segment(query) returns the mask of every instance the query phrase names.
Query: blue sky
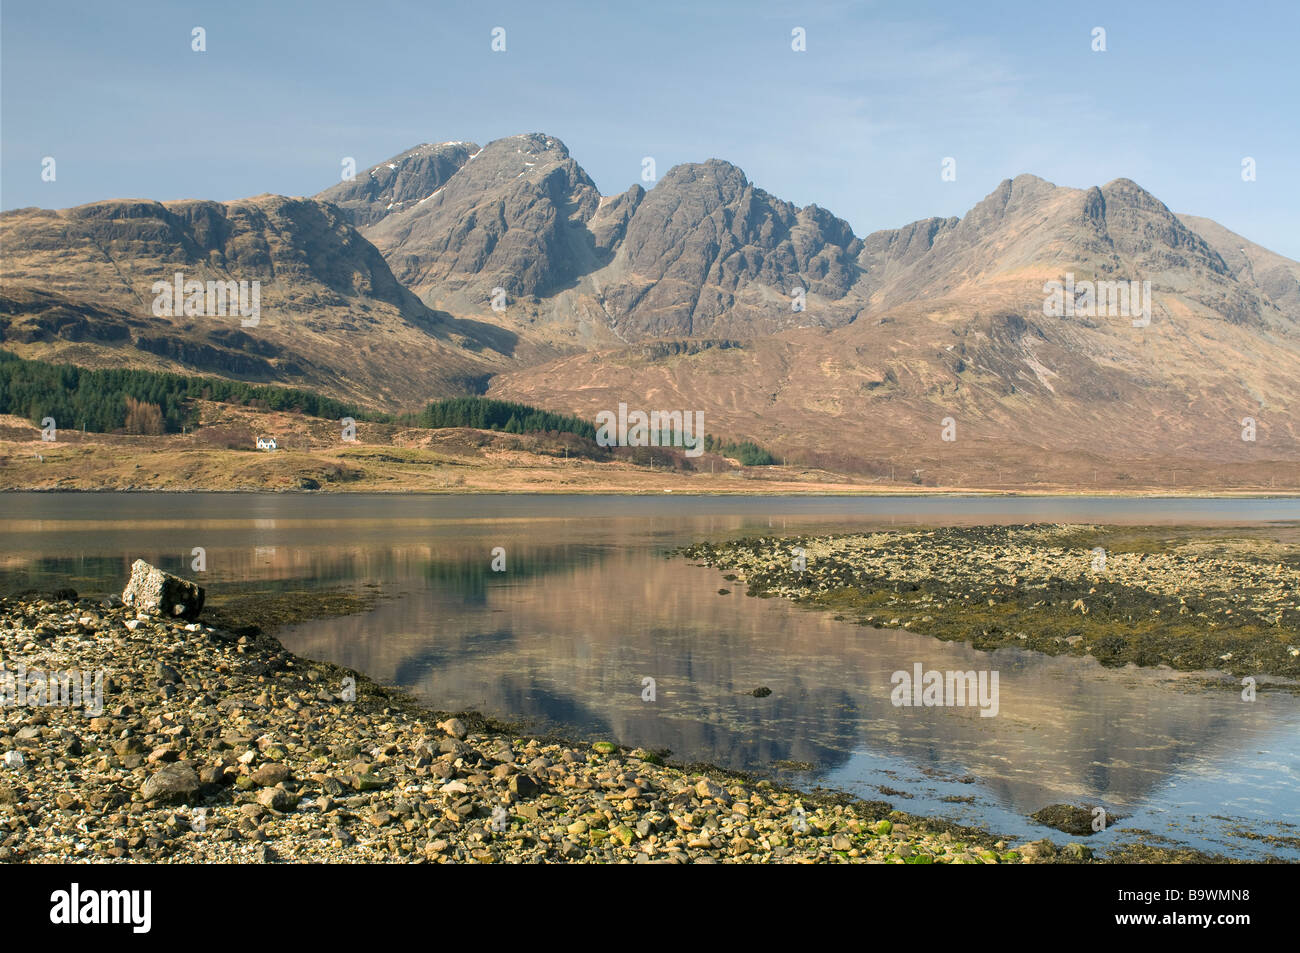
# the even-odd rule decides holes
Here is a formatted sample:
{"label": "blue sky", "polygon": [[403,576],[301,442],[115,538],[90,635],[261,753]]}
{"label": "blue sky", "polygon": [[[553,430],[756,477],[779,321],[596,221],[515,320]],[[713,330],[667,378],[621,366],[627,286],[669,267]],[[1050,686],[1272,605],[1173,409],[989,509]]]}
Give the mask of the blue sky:
{"label": "blue sky", "polygon": [[[1300,260],[1300,65],[1300,3],[928,3],[609,2],[597,3],[285,3],[230,0],[218,3],[3,1],[0,20],[0,207],[66,207],[107,197],[234,199],[259,193],[312,194],[338,181],[344,155],[365,168],[420,142],[459,139],[480,142],[531,130],[558,136],[606,194],[639,182],[642,157],[654,156],[660,177],[675,163],[718,157],[737,163],[757,186],[800,205],[816,203],[847,219],[859,235],[933,215],[961,215],[1004,179],[1026,171],[1076,188],[1131,177],[1175,210],[1210,217],[1261,245]],[[207,52],[190,50],[194,26],[206,28]],[[941,160],[955,157],[957,181],[941,181]],[[491,30],[506,29],[506,52],[491,52]],[[56,158],[56,182],[40,179],[44,156]],[[1256,159],[1257,181],[1242,182],[1241,161]],[[794,27],[806,30],[807,52],[790,49]],[[1093,52],[1091,32],[1105,27],[1107,52]]]}

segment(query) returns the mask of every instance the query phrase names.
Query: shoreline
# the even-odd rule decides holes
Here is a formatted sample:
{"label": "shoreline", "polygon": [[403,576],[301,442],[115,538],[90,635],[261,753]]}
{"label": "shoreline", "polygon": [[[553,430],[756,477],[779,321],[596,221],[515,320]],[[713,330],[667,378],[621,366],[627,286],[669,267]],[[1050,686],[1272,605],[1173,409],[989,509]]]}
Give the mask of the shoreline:
{"label": "shoreline", "polygon": [[[1189,500],[1275,499],[1284,500],[1300,499],[1300,490],[1251,490],[1235,491],[1191,490],[1185,492],[1112,490],[1103,491],[959,488],[925,488],[820,490],[764,489],[758,486],[726,490],[680,492],[671,488],[661,493],[681,498],[749,497],[836,498],[951,498],[974,497],[997,499],[1021,498],[1082,499],[1166,499]],[[28,487],[0,487],[0,494],[36,493],[47,494],[164,494],[191,495],[196,494],[336,496],[358,495],[415,496],[626,496],[657,498],[661,495],[642,488],[556,489],[415,488],[337,487],[314,489],[255,486],[243,488],[137,487],[132,488]]]}
{"label": "shoreline", "polygon": [[[745,584],[747,596],[782,598],[868,626],[898,628],[987,651],[1010,646],[1052,655],[1090,656],[1104,666],[1159,667],[1202,675],[1205,684],[1240,690],[1239,679],[1258,679],[1260,688],[1300,693],[1300,555],[1294,547],[1264,539],[1206,539],[1200,527],[1078,524],[1014,524],[812,536],[766,536],[683,547],[673,553],[723,572],[724,581]],[[789,553],[803,552],[804,568],[797,568]]]}
{"label": "shoreline", "polygon": [[[1083,472],[1066,460],[1046,461],[1021,473],[1016,470],[986,472],[973,461],[940,467],[899,448],[885,448],[862,470],[832,470],[817,462],[750,465],[714,454],[698,464],[676,457],[637,461],[629,456],[595,459],[546,434],[516,434],[468,428],[421,429],[379,424],[363,443],[340,443],[333,422],[284,413],[205,405],[206,422],[191,434],[154,436],[67,432],[57,441],[45,442],[30,422],[0,415],[0,485],[4,490],[42,492],[263,492],[483,494],[505,493],[564,494],[894,496],[967,495],[1052,497],[1064,495],[1152,497],[1294,498],[1300,496],[1297,470],[1284,460],[1268,461],[1250,470],[1174,458],[1137,464],[1092,462]],[[274,451],[253,451],[251,433],[275,433],[285,445]],[[233,443],[235,432],[246,434],[247,447]]]}
{"label": "shoreline", "polygon": [[[622,749],[611,741],[534,737],[474,712],[444,713],[345,668],[296,656],[255,625],[187,623],[148,618],[92,600],[52,602],[0,597],[0,647],[10,669],[21,652],[31,668],[105,668],[104,711],[93,721],[74,708],[5,707],[2,745],[24,753],[21,767],[6,766],[0,792],[0,860],[7,862],[684,862],[811,863],[1222,862],[1236,859],[1133,841],[1109,846],[1103,859],[1080,837],[1061,843],[1057,831],[1027,845],[1014,845],[997,834],[895,810],[886,801],[863,801],[826,789],[803,791],[709,765],[665,763],[655,752]],[[347,678],[354,679],[355,700],[347,701]]]}

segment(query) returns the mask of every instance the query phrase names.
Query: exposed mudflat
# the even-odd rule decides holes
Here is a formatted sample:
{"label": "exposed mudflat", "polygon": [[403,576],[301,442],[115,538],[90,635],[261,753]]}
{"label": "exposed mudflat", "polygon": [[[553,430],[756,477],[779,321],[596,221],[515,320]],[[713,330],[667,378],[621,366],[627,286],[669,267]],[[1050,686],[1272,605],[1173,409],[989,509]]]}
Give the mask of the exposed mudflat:
{"label": "exposed mudflat", "polygon": [[1243,531],[1227,535],[1209,531],[1104,527],[1093,525],[1032,525],[959,528],[811,537],[766,537],[689,546],[681,554],[725,572],[724,579],[744,583],[750,596],[782,596],[878,627],[898,627],[987,650],[1013,645],[1049,654],[1088,655],[1107,666],[1169,666],[1180,671],[1206,671],[1207,679],[1238,687],[1245,676],[1257,679],[1260,687],[1293,689],[1300,678],[1300,548]]}

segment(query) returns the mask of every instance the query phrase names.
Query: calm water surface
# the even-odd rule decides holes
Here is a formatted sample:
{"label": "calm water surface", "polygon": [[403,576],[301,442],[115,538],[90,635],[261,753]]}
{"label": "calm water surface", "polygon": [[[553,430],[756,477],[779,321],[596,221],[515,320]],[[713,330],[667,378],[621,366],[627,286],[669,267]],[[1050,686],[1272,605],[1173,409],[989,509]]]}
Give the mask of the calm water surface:
{"label": "calm water surface", "polygon": [[[1208,691],[1167,672],[1107,670],[1086,659],[1044,657],[1011,649],[987,653],[902,631],[877,630],[734,590],[716,571],[664,556],[679,544],[741,535],[1042,521],[1276,527],[1280,537],[1300,539],[1300,501],[1059,498],[777,498],[163,494],[0,494],[0,591],[69,583],[85,594],[119,591],[135,557],[199,579],[214,592],[379,587],[384,597],[365,615],[311,622],[279,633],[289,650],[349,666],[410,690],[441,710],[473,709],[545,730],[672,750],[674,759],[714,762],[806,785],[822,784],[1021,837],[1054,834],[1025,818],[1045,805],[1066,801],[1100,803],[1126,819],[1090,840],[1099,845],[1135,827],[1193,846],[1253,857],[1263,850],[1300,860],[1297,848],[1262,847],[1239,831],[1300,836],[1300,698],[1267,692],[1248,705],[1233,691]],[[928,669],[996,669],[1000,674],[999,715],[983,719],[971,708],[894,708],[889,675],[918,662]],[[190,573],[191,549],[206,549],[207,572]],[[492,548],[505,548],[507,571],[491,572]],[[656,679],[656,701],[641,700],[645,677]],[[759,685],[773,689],[766,699],[743,694]],[[807,762],[811,770],[784,769],[777,762]]]}

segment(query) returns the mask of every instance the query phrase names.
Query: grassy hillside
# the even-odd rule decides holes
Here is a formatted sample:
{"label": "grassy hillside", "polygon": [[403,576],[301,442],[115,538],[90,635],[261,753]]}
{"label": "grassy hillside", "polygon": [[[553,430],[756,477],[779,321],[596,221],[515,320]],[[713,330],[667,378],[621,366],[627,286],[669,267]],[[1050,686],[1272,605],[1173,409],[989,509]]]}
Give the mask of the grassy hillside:
{"label": "grassy hillside", "polygon": [[[429,430],[466,428],[515,434],[570,434],[584,439],[582,445],[571,448],[580,456],[609,456],[595,451],[596,428],[590,421],[515,402],[480,397],[463,397],[432,401],[420,413],[395,415],[368,410],[305,390],[146,370],[90,369],[23,359],[0,350],[0,413],[21,417],[38,426],[49,416],[62,430],[149,435],[176,434],[200,427],[200,403],[209,402],[272,412],[285,412],[334,421],[349,417],[358,422],[398,425]],[[749,466],[774,464],[773,455],[749,441],[738,443],[707,436],[706,450]],[[654,448],[635,448],[632,463],[669,463],[668,456]]]}

